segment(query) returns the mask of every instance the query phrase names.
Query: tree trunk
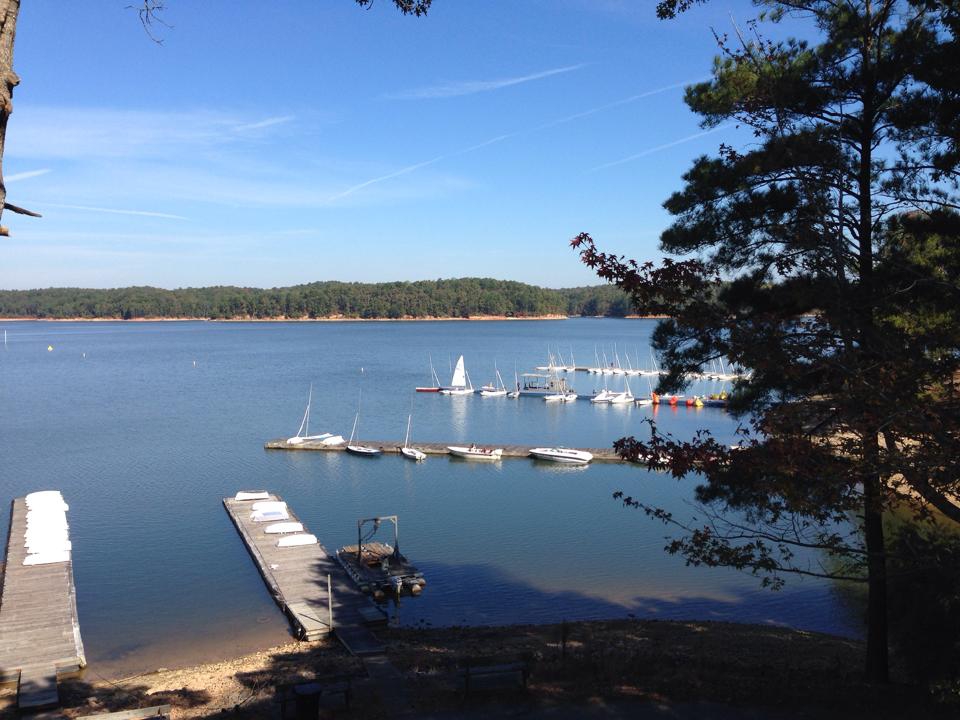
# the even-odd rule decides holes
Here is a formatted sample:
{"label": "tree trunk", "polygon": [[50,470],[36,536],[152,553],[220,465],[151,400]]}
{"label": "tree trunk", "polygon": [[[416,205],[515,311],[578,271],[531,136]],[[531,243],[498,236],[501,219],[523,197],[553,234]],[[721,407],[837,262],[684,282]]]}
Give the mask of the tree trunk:
{"label": "tree trunk", "polygon": [[[6,200],[6,190],[3,182],[2,163],[5,145],[5,136],[9,117],[12,112],[12,100],[13,88],[19,83],[19,79],[13,70],[13,57],[16,26],[20,5],[20,0],[0,0],[0,215]],[[7,235],[6,230],[0,226],[0,235]]]}
{"label": "tree trunk", "polygon": [[[882,519],[882,497],[881,477],[872,469],[864,481],[864,525],[868,563],[868,586],[866,676],[869,683],[888,683],[888,628],[886,560]],[[864,438],[865,446],[873,446],[865,454],[864,463],[874,467],[877,452],[876,439]]]}

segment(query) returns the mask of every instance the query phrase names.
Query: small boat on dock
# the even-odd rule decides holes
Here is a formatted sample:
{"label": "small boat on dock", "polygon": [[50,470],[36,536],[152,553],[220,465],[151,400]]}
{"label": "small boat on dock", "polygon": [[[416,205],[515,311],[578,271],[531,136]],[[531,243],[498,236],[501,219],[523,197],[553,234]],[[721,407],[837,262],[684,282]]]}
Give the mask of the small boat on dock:
{"label": "small boat on dock", "polygon": [[[337,552],[337,560],[363,592],[372,594],[377,598],[381,598],[388,592],[398,596],[405,591],[412,595],[419,595],[426,583],[422,573],[401,554],[399,549],[397,516],[385,516],[358,520],[358,544],[341,547]],[[385,521],[392,522],[394,526],[394,545],[371,540]]]}
{"label": "small boat on dock", "polygon": [[427,456],[424,452],[416,448],[409,446],[409,440],[412,418],[412,412],[408,417],[407,429],[404,444],[399,450],[403,456],[408,458],[417,462],[421,462],[425,460]]}
{"label": "small boat on dock", "polygon": [[256,501],[269,499],[269,493],[265,491],[240,491],[235,494],[234,499],[238,501]]}
{"label": "small boat on dock", "polygon": [[301,522],[281,522],[269,525],[263,529],[266,534],[280,534],[303,533],[304,528]]}
{"label": "small boat on dock", "polygon": [[286,440],[290,445],[297,445],[306,442],[318,442],[322,444],[337,445],[343,443],[343,437],[332,433],[325,433],[314,435],[309,435],[309,426],[312,398],[312,382],[308,392],[308,400],[304,415],[299,429],[296,435]]}
{"label": "small boat on dock", "polygon": [[484,448],[473,445],[468,446],[447,446],[448,452],[452,455],[470,460],[498,461],[501,459],[503,450],[500,448]]}
{"label": "small boat on dock", "polygon": [[318,544],[317,538],[314,534],[299,533],[281,536],[277,543],[277,547],[297,547],[309,545],[314,545]]}
{"label": "small boat on dock", "polygon": [[369,457],[378,456],[382,454],[382,450],[378,448],[354,444],[354,439],[358,425],[359,417],[359,406],[358,409],[350,438],[346,448],[347,452],[355,455]]}
{"label": "small boat on dock", "polygon": [[593,454],[589,452],[581,450],[559,447],[561,448],[534,448],[529,451],[529,454],[536,459],[541,460],[567,464],[576,464],[583,465],[591,462],[593,458]]}

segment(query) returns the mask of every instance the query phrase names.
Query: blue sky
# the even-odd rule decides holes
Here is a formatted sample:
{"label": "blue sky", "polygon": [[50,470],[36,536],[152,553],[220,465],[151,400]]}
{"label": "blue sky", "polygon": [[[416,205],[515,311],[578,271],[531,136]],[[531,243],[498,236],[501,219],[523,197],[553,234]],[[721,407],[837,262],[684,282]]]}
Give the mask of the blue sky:
{"label": "blue sky", "polygon": [[9,201],[44,213],[42,220],[3,214],[13,236],[0,243],[0,288],[151,285],[171,287],[229,284],[268,287],[323,280],[372,281],[488,276],[559,287],[597,283],[566,244],[577,232],[590,231],[603,248],[643,259],[657,257],[658,234],[670,221],[661,206],[695,156],[747,138],[745,131],[730,127],[705,134],[682,101],[682,85],[707,77],[716,48],[710,26],[725,32],[754,15],[744,0],[716,0],[670,23],[656,20],[652,3],[629,0],[436,0],[427,18],[403,17],[385,0],[364,11],[349,0],[278,2],[168,0],[162,47],[147,39],[127,0],[74,3],[34,0],[21,8],[14,67],[20,75],[4,161]]}

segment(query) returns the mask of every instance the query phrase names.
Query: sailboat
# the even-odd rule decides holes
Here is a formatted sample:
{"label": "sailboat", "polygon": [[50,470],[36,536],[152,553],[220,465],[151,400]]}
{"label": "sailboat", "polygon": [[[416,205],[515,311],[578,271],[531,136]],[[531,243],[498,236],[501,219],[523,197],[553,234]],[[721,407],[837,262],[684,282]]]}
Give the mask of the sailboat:
{"label": "sailboat", "polygon": [[450,386],[440,388],[439,393],[446,395],[464,395],[473,394],[474,390],[464,367],[464,360],[463,355],[460,355],[454,370]]}
{"label": "sailboat", "polygon": [[312,382],[308,394],[308,401],[302,421],[296,435],[287,439],[287,443],[293,445],[301,444],[308,441],[321,443],[327,445],[338,445],[344,442],[343,436],[327,433],[315,435],[309,435],[309,424],[312,400]]}
{"label": "sailboat", "polygon": [[359,418],[359,399],[358,401],[358,410],[356,414],[354,423],[350,438],[347,445],[346,450],[353,454],[370,457],[379,456],[383,452],[378,448],[373,448],[368,446],[358,445],[354,444],[354,440],[358,426]]}
{"label": "sailboat", "polygon": [[431,386],[423,386],[415,388],[416,392],[440,392],[440,382],[432,362],[432,357],[429,357],[430,365],[431,377],[434,384]]}
{"label": "sailboat", "polygon": [[408,415],[408,421],[404,445],[400,449],[401,454],[410,459],[415,461],[420,462],[426,459],[426,454],[420,450],[409,446],[409,441],[412,418],[412,413]]}
{"label": "sailboat", "polygon": [[479,394],[484,397],[503,397],[507,395],[507,391],[498,369],[495,363],[495,381],[488,385],[483,386],[480,391]]}
{"label": "sailboat", "polygon": [[515,375],[514,390],[507,393],[507,397],[514,399],[519,398],[520,394],[520,384],[517,369],[515,363]]}
{"label": "sailboat", "polygon": [[607,401],[611,404],[625,404],[634,402],[634,397],[627,379],[624,375],[624,391],[615,394]]}

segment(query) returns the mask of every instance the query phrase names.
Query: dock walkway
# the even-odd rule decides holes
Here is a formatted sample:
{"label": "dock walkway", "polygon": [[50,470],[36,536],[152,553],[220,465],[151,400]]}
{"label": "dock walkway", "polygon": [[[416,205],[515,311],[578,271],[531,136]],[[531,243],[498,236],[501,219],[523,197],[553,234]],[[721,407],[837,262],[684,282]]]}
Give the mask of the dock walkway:
{"label": "dock walkway", "polygon": [[[370,599],[357,588],[337,561],[321,544],[280,548],[277,544],[280,536],[265,534],[264,528],[268,523],[255,523],[250,519],[252,502],[225,498],[223,504],[275,600],[288,617],[296,634],[302,639],[315,640],[327,635],[332,631],[352,654],[361,655],[384,652],[382,647],[367,625],[386,622],[386,615]],[[333,629],[329,625],[327,579],[330,575],[333,598]],[[299,522],[292,509],[287,507],[291,521]],[[271,494],[269,500],[281,501],[281,497]]]}
{"label": "dock walkway", "polygon": [[[327,445],[314,441],[308,441],[292,444],[285,439],[277,439],[266,442],[264,448],[270,450],[342,451],[346,451],[346,443],[339,445]],[[479,447],[502,448],[502,458],[530,458],[530,451],[535,447],[552,447],[549,443],[540,446],[526,445],[504,445],[497,443],[477,443]],[[410,444],[428,455],[450,455],[447,447],[451,445],[462,445],[464,442],[454,442],[442,443],[417,441]],[[354,444],[383,449],[384,453],[399,454],[399,449],[403,444],[403,440],[355,440]],[[605,448],[577,448],[593,453],[593,462],[610,462],[619,463],[624,462],[611,447]]]}
{"label": "dock walkway", "polygon": [[59,703],[57,676],[75,673],[86,665],[78,620],[72,561],[27,566],[23,564],[27,554],[24,542],[27,509],[25,498],[16,498],[12,504],[0,609],[0,683],[18,683],[18,704],[21,709],[53,706]]}

